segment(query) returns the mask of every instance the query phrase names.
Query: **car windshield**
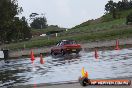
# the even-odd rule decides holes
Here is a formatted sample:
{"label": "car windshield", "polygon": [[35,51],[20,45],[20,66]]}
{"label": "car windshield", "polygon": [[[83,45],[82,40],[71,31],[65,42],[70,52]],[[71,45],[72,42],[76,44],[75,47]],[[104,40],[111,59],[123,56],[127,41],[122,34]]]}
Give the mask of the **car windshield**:
{"label": "car windshield", "polygon": [[76,44],[76,42],[74,41],[64,41],[64,45],[69,44]]}

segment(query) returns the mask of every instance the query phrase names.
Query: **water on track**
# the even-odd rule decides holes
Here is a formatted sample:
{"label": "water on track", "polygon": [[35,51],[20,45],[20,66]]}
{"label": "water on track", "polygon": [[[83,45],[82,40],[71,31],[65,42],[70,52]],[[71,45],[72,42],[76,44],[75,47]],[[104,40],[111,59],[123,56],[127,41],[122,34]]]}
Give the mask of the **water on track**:
{"label": "water on track", "polygon": [[0,87],[6,86],[21,85],[33,84],[48,83],[56,82],[71,81],[78,80],[78,77],[81,76],[81,70],[83,66],[87,72],[88,71],[90,80],[91,79],[98,79],[119,78],[132,77],[132,48],[128,48],[130,49],[123,49],[118,51],[114,50],[110,51],[111,50],[105,51],[99,51],[99,59],[95,59],[94,56],[94,52],[80,52],[79,56],[74,54],[70,55],[66,55],[62,57],[56,57],[48,56],[43,58],[45,62],[45,64],[40,64],[40,58],[38,57],[34,58],[36,59],[34,63],[35,64],[31,64],[30,58],[22,58],[9,60],[9,63],[2,63],[4,62],[0,61]]}

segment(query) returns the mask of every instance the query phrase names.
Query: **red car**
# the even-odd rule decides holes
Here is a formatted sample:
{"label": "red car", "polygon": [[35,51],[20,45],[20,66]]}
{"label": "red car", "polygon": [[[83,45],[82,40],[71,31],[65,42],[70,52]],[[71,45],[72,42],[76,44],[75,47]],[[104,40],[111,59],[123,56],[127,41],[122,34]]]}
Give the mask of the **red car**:
{"label": "red car", "polygon": [[77,44],[75,41],[71,40],[63,40],[59,42],[56,46],[51,48],[51,55],[55,55],[60,54],[64,55],[65,54],[75,53],[78,54],[81,50],[82,49],[80,44]]}

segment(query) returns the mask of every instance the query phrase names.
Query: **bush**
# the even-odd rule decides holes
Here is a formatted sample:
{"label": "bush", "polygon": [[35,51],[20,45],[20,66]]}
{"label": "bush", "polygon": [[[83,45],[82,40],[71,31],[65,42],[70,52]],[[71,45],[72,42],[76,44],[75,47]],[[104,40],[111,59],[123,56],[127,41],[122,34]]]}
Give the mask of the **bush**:
{"label": "bush", "polygon": [[129,24],[129,22],[132,22],[132,11],[126,18],[126,24]]}

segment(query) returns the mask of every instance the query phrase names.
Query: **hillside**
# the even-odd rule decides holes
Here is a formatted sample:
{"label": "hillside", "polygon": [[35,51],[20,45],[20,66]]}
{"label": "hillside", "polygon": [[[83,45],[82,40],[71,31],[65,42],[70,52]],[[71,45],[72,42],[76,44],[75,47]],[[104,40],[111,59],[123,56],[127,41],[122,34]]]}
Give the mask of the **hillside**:
{"label": "hillside", "polygon": [[[120,12],[120,13],[122,17],[120,19],[116,19],[108,20],[111,18],[106,18],[112,14],[107,14],[98,19],[85,22],[81,24],[76,26],[77,27],[72,28],[67,31],[62,32],[58,34],[58,37],[49,37],[51,36],[43,37],[37,37],[33,38],[30,40],[25,42],[15,43],[7,45],[6,46],[7,48],[14,49],[21,49],[25,45],[26,48],[40,47],[49,46],[56,44],[59,41],[63,39],[72,39],[82,43],[92,42],[97,41],[107,41],[111,40],[120,39],[132,38],[132,25],[126,25],[126,18],[127,14],[132,11],[132,10],[127,10],[129,11],[124,11]],[[45,30],[40,33],[44,33],[47,31]],[[37,31],[40,32],[38,29]],[[37,30],[33,30],[35,31]]]}
{"label": "hillside", "polygon": [[73,29],[67,32],[66,32],[62,34],[68,36],[67,39],[69,36],[70,40],[71,38],[78,41],[88,41],[105,40],[113,39],[122,38],[132,37],[132,26],[130,25],[126,25],[125,22],[126,19],[124,18],[120,19],[114,20],[113,21],[103,22],[95,24],[88,25],[83,27],[83,26],[76,28]]}
{"label": "hillside", "polygon": [[126,10],[118,12],[117,11],[118,16],[117,19],[114,19],[112,18],[112,14],[108,13],[105,14],[101,17],[97,19],[95,19],[89,20],[78,25],[77,25],[71,29],[76,29],[77,28],[86,26],[100,23],[112,21],[119,19],[125,18],[129,15],[128,14],[132,12],[132,9],[128,10]]}

